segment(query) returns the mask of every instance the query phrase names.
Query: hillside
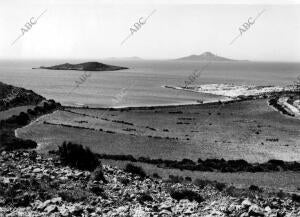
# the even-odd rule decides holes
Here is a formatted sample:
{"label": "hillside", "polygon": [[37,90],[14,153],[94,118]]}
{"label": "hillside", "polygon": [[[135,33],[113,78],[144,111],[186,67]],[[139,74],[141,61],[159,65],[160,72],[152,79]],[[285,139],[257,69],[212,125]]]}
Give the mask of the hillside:
{"label": "hillside", "polygon": [[196,61],[234,61],[236,60],[229,59],[224,57],[218,56],[210,52],[205,52],[199,55],[192,55],[184,57],[177,59],[178,60]]}
{"label": "hillside", "polygon": [[295,195],[291,196],[283,193],[278,194],[265,192],[257,186],[251,186],[249,190],[237,189],[231,186],[227,186],[220,183],[197,180],[193,185],[187,177],[185,181],[179,181],[177,177],[172,177],[168,180],[163,180],[158,177],[145,177],[137,173],[138,170],[131,167],[131,171],[123,170],[106,165],[100,166],[93,172],[80,170],[63,165],[58,156],[44,157],[33,152],[23,151],[17,152],[2,152],[0,156],[1,167],[0,172],[1,176],[0,183],[0,216],[131,216],[135,217],[166,216],[266,216],[288,216],[295,217],[300,215],[299,197]]}
{"label": "hillside", "polygon": [[[97,62],[84,62],[86,63],[74,64],[66,63],[64,64],[47,67],[41,66],[40,69],[59,70],[71,70],[88,71],[110,71],[127,69],[129,68],[110,65],[109,65]],[[38,68],[34,68],[32,69],[36,69]]]}
{"label": "hillside", "polygon": [[23,88],[19,87],[16,87],[0,82],[0,111],[6,110],[17,106],[32,105],[36,105],[45,99],[45,98],[35,93],[31,90],[27,90]]}

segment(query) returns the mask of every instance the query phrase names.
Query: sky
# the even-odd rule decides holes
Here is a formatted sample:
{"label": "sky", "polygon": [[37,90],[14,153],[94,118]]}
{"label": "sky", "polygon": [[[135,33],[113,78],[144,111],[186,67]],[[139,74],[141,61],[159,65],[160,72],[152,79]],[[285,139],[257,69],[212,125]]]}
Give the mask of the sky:
{"label": "sky", "polygon": [[[146,59],[168,59],[177,58],[208,51],[227,58],[257,61],[277,61],[300,62],[300,1],[280,0],[276,1],[241,0],[237,1],[215,0],[192,1],[169,0],[49,0],[0,0],[0,23],[1,27],[0,44],[0,59],[99,59],[111,57],[127,57],[136,56]],[[249,21],[252,23],[247,30],[241,26]],[[133,25],[140,20],[143,24],[138,29]],[[32,20],[31,28],[26,29],[25,24]],[[255,22],[251,22],[261,11],[262,13]],[[229,43],[237,36],[239,37],[231,44]],[[145,18],[152,14],[145,23]],[[241,27],[244,31],[240,35]],[[42,15],[37,21],[37,16]],[[126,37],[125,43],[121,44]]]}

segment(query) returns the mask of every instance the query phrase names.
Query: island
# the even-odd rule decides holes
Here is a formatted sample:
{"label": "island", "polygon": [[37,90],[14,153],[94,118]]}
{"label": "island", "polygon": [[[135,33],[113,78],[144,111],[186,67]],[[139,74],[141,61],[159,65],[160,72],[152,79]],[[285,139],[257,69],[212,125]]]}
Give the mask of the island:
{"label": "island", "polygon": [[64,64],[52,66],[48,67],[42,66],[38,68],[32,68],[35,69],[40,69],[59,70],[69,70],[88,71],[111,71],[128,69],[129,68],[110,65],[105,64],[97,62],[84,62],[86,63],[74,64],[66,63]]}
{"label": "island", "polygon": [[192,55],[176,59],[174,60],[179,60],[196,61],[235,61],[235,60],[219,56],[214,54],[210,52],[205,52],[199,55]]}

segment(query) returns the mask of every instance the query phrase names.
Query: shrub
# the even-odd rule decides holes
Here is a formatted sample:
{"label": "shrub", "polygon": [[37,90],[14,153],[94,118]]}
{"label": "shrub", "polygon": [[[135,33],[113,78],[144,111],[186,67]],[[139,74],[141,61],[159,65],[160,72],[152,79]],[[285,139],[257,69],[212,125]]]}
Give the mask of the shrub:
{"label": "shrub", "polygon": [[74,144],[70,142],[68,143],[64,142],[59,148],[59,155],[62,162],[62,163],[82,170],[86,170],[93,171],[96,167],[100,165],[100,161],[98,159],[97,155],[90,151],[90,149],[86,147],[84,148],[82,145]]}
{"label": "shrub", "polygon": [[254,191],[258,191],[261,189],[259,187],[255,185],[251,185],[249,188],[249,190]]}
{"label": "shrub", "polygon": [[128,178],[124,177],[119,177],[118,180],[119,182],[126,186],[127,185],[131,182],[130,181]]}
{"label": "shrub", "polygon": [[192,182],[192,178],[188,176],[186,176],[185,179],[186,181],[191,182]]}
{"label": "shrub", "polygon": [[140,193],[137,197],[137,201],[142,204],[145,202],[149,201],[153,201],[153,200],[152,196],[148,193],[142,192],[144,193]]}
{"label": "shrub", "polygon": [[100,165],[93,171],[92,178],[93,180],[98,181],[104,181],[102,182],[107,183],[107,179],[106,181],[103,171],[102,165]]}
{"label": "shrub", "polygon": [[18,115],[20,116],[17,116],[16,120],[17,124],[22,125],[22,126],[28,124],[30,120],[29,116],[25,113],[23,112],[22,112]]}
{"label": "shrub", "polygon": [[129,163],[130,164],[127,164],[124,171],[129,173],[133,173],[132,174],[140,176],[141,178],[145,178],[146,177],[146,173],[145,172],[142,168],[143,167],[139,167]]}
{"label": "shrub", "polygon": [[277,195],[276,193],[277,197],[279,197],[280,199],[284,199],[286,195],[281,189],[278,193],[277,191]]}
{"label": "shrub", "polygon": [[168,181],[172,183],[182,183],[184,180],[184,178],[180,176],[169,175],[169,177]]}
{"label": "shrub", "polygon": [[183,189],[175,190],[177,189],[172,189],[170,192],[170,196],[174,199],[178,201],[183,199],[187,199],[192,202],[193,201],[197,201],[199,203],[203,202],[204,200],[200,194],[191,190],[187,189]]}
{"label": "shrub", "polygon": [[195,185],[202,189],[203,188],[207,185],[211,184],[211,181],[208,180],[196,179],[195,178],[194,183]]}
{"label": "shrub", "polygon": [[194,182],[195,185],[202,189],[203,188],[208,185],[210,185],[217,189],[218,191],[222,191],[226,188],[226,184],[224,183],[222,183],[214,181],[206,180],[196,179]]}
{"label": "shrub", "polygon": [[292,194],[292,199],[295,203],[296,202],[300,203],[300,195],[294,194]]}
{"label": "shrub", "polygon": [[160,179],[158,178],[162,178],[156,173],[153,173],[153,178]]}
{"label": "shrub", "polygon": [[107,197],[103,188],[98,185],[91,185],[89,188],[89,190],[93,193],[98,196]]}
{"label": "shrub", "polygon": [[30,160],[35,162],[36,161],[37,153],[36,151],[33,151],[29,152],[29,158]]}
{"label": "shrub", "polygon": [[222,191],[226,188],[226,184],[225,183],[215,182],[214,186],[218,191]]}
{"label": "shrub", "polygon": [[[5,146],[4,150],[9,151],[20,149],[30,149],[35,148],[37,147],[37,143],[35,141],[29,140],[25,140],[18,138],[13,137],[9,135],[7,135],[9,136],[3,139],[3,143]],[[0,139],[2,139],[1,137]]]}

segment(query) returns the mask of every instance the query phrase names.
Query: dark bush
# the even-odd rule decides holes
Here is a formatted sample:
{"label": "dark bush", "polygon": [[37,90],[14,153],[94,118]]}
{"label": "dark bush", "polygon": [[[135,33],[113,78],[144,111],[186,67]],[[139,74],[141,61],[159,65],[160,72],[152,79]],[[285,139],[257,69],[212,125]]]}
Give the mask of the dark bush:
{"label": "dark bush", "polygon": [[30,120],[29,116],[25,113],[23,112],[22,112],[18,115],[20,116],[17,116],[16,120],[17,124],[22,125],[22,126],[28,124]]}
{"label": "dark bush", "polygon": [[184,178],[186,179],[185,180],[189,182],[192,182],[192,178],[188,176]]}
{"label": "dark bush", "polygon": [[153,178],[158,178],[156,179],[161,178],[157,173],[153,173]]}
{"label": "dark bush", "polygon": [[22,139],[9,136],[2,141],[5,146],[4,150],[9,151],[20,149],[30,149],[35,148],[37,147],[37,143],[35,141],[29,140],[22,140]]}
{"label": "dark bush", "polygon": [[27,112],[28,114],[32,115],[36,115],[36,114],[32,109],[28,109]]}
{"label": "dark bush", "polygon": [[140,176],[141,178],[145,178],[146,177],[146,173],[145,172],[142,168],[143,167],[139,167],[129,163],[130,164],[127,164],[124,171],[129,173],[133,173],[132,174]]}
{"label": "dark bush", "polygon": [[153,199],[152,196],[148,193],[142,192],[144,193],[140,193],[137,197],[137,201],[142,204],[145,202],[150,201],[150,202],[154,200]]}
{"label": "dark bush", "polygon": [[107,180],[105,178],[102,166],[99,162],[100,165],[94,170],[92,175],[92,179],[96,181],[104,181],[102,182],[107,183]]}
{"label": "dark bush", "polygon": [[259,187],[255,185],[251,185],[249,188],[249,190],[254,191],[258,191],[261,189]]}
{"label": "dark bush", "polygon": [[120,183],[121,183],[126,186],[127,185],[131,182],[130,181],[128,178],[124,177],[119,177],[118,179]]}
{"label": "dark bush", "polygon": [[75,144],[68,142],[69,143],[64,142],[61,147],[60,145],[59,148],[59,155],[61,160],[63,164],[83,170],[87,170],[92,171],[97,167],[100,165],[100,161],[98,159],[97,155],[90,151],[90,149],[86,147],[85,148],[81,145]]}
{"label": "dark bush", "polygon": [[103,188],[98,185],[93,185],[89,187],[89,190],[95,194],[95,195],[100,196],[104,195],[105,193]]}
{"label": "dark bush", "polygon": [[184,178],[180,176],[169,175],[169,177],[168,181],[172,183],[182,183],[184,180]]}
{"label": "dark bush", "polygon": [[292,200],[295,202],[300,203],[300,195],[294,194],[292,194]]}
{"label": "dark bush", "polygon": [[207,185],[211,184],[212,182],[213,181],[199,179],[195,179],[193,183],[197,186],[202,189],[203,188]]}
{"label": "dark bush", "polygon": [[226,184],[225,183],[215,182],[214,186],[218,191],[222,191],[226,188]]}
{"label": "dark bush", "polygon": [[197,201],[199,203],[203,202],[204,200],[202,196],[198,193],[188,189],[172,189],[170,192],[170,196],[174,199],[178,201],[183,199],[187,199],[192,202],[193,201]]}
{"label": "dark bush", "polygon": [[33,151],[29,152],[29,158],[30,160],[35,162],[36,161],[37,153],[36,151]]}

